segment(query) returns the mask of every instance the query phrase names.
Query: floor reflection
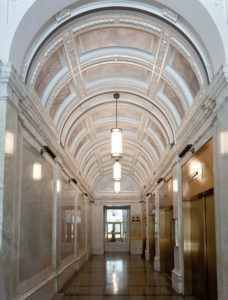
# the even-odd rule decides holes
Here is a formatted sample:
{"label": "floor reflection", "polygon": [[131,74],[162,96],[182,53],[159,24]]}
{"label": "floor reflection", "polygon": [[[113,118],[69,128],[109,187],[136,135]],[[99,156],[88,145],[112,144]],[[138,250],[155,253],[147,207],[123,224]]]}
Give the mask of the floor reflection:
{"label": "floor reflection", "polygon": [[104,299],[127,300],[140,300],[144,299],[163,300],[195,300],[195,298],[179,296],[172,290],[170,278],[167,274],[155,272],[154,273],[153,266],[150,262],[145,262],[141,257],[136,255],[132,256],[125,254],[114,253],[116,254],[110,254],[93,256],[69,282],[67,283],[59,294],[58,299],[68,300],[81,299],[87,300],[91,299],[96,300]]}

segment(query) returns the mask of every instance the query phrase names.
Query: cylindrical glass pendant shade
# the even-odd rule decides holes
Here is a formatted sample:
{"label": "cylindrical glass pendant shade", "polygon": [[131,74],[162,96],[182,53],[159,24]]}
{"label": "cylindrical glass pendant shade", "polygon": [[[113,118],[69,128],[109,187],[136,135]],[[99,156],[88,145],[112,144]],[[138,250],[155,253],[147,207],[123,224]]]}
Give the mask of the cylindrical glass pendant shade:
{"label": "cylindrical glass pendant shade", "polygon": [[113,179],[117,181],[121,180],[121,164],[119,162],[115,162],[113,165]]}
{"label": "cylindrical glass pendant shade", "polygon": [[116,159],[117,160],[121,158],[122,156],[122,129],[118,128],[115,128],[111,129],[111,152],[112,158]]}
{"label": "cylindrical glass pendant shade", "polygon": [[114,181],[114,191],[117,193],[121,192],[120,191],[120,181]]}

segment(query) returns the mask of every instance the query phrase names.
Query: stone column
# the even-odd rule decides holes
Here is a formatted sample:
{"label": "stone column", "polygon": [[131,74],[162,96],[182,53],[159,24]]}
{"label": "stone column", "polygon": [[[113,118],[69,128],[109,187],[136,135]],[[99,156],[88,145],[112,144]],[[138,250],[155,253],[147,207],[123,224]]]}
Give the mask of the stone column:
{"label": "stone column", "polygon": [[10,65],[4,65],[0,64],[0,252],[2,267],[0,265],[0,270],[3,270],[3,274],[0,274],[0,280],[4,279],[4,283],[0,282],[0,286],[4,286],[3,290],[0,289],[2,294],[6,294],[7,299],[13,299],[16,294],[17,266],[18,262],[17,258],[18,248],[18,230],[19,209],[18,192],[19,182],[20,150],[18,151],[17,147],[19,139],[18,136],[18,116],[19,112],[18,105],[20,95],[16,92],[17,80],[16,76],[13,83],[11,82],[14,71],[12,69]]}
{"label": "stone column", "polygon": [[177,223],[178,225],[178,237],[177,241],[178,243],[179,244],[174,247],[174,268],[172,271],[172,286],[175,291],[179,293],[183,293],[184,284],[183,279],[184,270],[183,267],[183,235],[182,212],[182,177],[181,166],[179,161],[178,160],[173,168],[173,217]]}
{"label": "stone column", "polygon": [[215,129],[213,138],[214,172],[214,186],[215,208],[216,235],[217,273],[218,295],[218,300],[223,300],[228,299],[228,68],[227,66],[226,81],[226,85],[219,97],[216,99],[217,103],[217,120],[215,124]]}
{"label": "stone column", "polygon": [[160,243],[159,226],[160,208],[159,205],[159,190],[158,186],[156,186],[155,193],[155,251],[154,264],[154,268],[156,271],[160,271]]}
{"label": "stone column", "polygon": [[85,196],[83,196],[85,203],[85,248],[87,260],[88,260],[88,196],[83,195]]}
{"label": "stone column", "polygon": [[55,291],[57,294],[58,288],[57,269],[57,256],[58,256],[57,252],[58,246],[57,241],[58,223],[57,225],[58,219],[58,196],[57,185],[59,169],[58,158],[56,158],[54,167],[53,182],[53,210],[52,229],[52,268],[53,272],[56,276],[55,281]]}
{"label": "stone column", "polygon": [[74,207],[74,221],[75,219],[74,228],[75,233],[74,240],[74,255],[76,259],[77,257],[78,252],[77,249],[77,238],[78,234],[77,227],[78,216],[77,209],[78,197],[79,191],[78,187],[73,188],[75,189]]}
{"label": "stone column", "polygon": [[148,262],[150,259],[149,238],[149,197],[150,195],[146,197],[146,247],[145,254],[145,258]]}

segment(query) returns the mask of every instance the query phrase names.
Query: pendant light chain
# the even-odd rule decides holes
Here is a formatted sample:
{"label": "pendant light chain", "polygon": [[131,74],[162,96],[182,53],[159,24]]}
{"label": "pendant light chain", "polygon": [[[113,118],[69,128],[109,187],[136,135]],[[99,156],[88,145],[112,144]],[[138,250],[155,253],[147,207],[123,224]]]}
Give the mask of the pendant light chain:
{"label": "pendant light chain", "polygon": [[114,95],[114,97],[116,100],[116,128],[118,128],[117,125],[117,100],[119,97],[119,93],[116,92]]}

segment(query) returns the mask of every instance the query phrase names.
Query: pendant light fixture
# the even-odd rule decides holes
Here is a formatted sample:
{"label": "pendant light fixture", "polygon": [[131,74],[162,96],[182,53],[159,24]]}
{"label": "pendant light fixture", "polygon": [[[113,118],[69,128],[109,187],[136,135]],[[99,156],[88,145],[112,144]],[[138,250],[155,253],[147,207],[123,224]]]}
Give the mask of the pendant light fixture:
{"label": "pendant light fixture", "polygon": [[120,181],[114,181],[114,191],[117,193],[121,192],[120,191]]}
{"label": "pendant light fixture", "polygon": [[119,161],[122,157],[122,129],[120,128],[118,128],[117,119],[117,100],[119,97],[119,93],[115,93],[114,96],[114,97],[116,101],[116,127],[111,129],[111,154],[112,158],[113,158],[117,161]]}
{"label": "pendant light fixture", "polygon": [[116,161],[115,163],[114,161],[113,168],[113,180],[118,181],[122,180],[121,179],[121,166],[120,162]]}

